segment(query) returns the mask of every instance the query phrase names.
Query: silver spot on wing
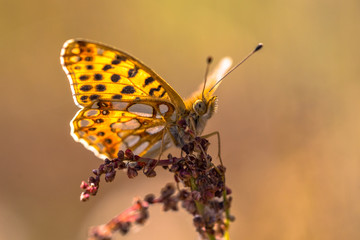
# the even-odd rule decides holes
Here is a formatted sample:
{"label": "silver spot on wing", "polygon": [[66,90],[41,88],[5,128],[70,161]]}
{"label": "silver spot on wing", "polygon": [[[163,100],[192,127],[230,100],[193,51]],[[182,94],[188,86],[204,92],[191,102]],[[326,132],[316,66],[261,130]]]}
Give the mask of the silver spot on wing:
{"label": "silver spot on wing", "polygon": [[132,119],[126,122],[120,122],[112,123],[110,126],[112,130],[120,129],[123,130],[131,130],[136,129],[140,127],[140,124],[137,119]]}
{"label": "silver spot on wing", "polygon": [[141,153],[148,147],[149,143],[150,142],[146,141],[142,143],[132,152],[136,155],[139,155]]}
{"label": "silver spot on wing", "polygon": [[84,137],[85,133],[84,131],[77,131],[77,133],[80,137]]}
{"label": "silver spot on wing", "polygon": [[144,131],[152,135],[153,134],[157,133],[163,130],[164,128],[164,127],[162,124],[161,126],[157,126],[148,128]]}
{"label": "silver spot on wing", "polygon": [[94,124],[94,122],[89,120],[80,120],[78,123],[78,124],[80,128],[84,127],[88,127]]}
{"label": "silver spot on wing", "polygon": [[85,116],[90,117],[96,116],[100,115],[100,111],[95,109],[89,109],[91,110],[87,110],[84,114]]}
{"label": "silver spot on wing", "polygon": [[128,110],[130,112],[137,115],[145,117],[152,117],[153,115],[153,107],[149,105],[143,104],[135,104],[131,106],[130,106]]}
{"label": "silver spot on wing", "polygon": [[104,51],[105,50],[101,48],[97,48],[97,54],[99,55],[103,55]]}
{"label": "silver spot on wing", "polygon": [[168,112],[169,108],[167,105],[163,104],[161,104],[160,106],[159,104],[159,109],[161,114],[164,115]]}
{"label": "silver spot on wing", "polygon": [[96,141],[97,138],[95,136],[91,135],[90,134],[87,138],[91,141],[93,142]]}
{"label": "silver spot on wing", "polygon": [[133,146],[140,140],[140,136],[136,135],[131,135],[127,137],[124,141],[124,143],[125,143],[129,146],[127,147],[131,147]]}
{"label": "silver spot on wing", "polygon": [[100,152],[103,152],[105,147],[102,143],[98,143],[96,144],[99,149]]}
{"label": "silver spot on wing", "polygon": [[114,101],[113,103],[112,101],[112,105],[113,109],[120,110],[122,111],[125,110],[128,105],[128,103],[126,102],[118,102]]}

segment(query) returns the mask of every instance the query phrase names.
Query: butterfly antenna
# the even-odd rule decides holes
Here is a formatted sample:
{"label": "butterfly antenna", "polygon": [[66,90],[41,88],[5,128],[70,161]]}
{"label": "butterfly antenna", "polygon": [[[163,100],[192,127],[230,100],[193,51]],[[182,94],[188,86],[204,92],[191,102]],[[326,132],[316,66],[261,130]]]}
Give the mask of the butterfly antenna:
{"label": "butterfly antenna", "polygon": [[207,63],[206,67],[205,74],[204,84],[202,92],[202,97],[203,101],[205,99],[204,97],[204,93],[205,89],[208,76],[209,69],[210,65],[212,62],[213,59],[210,55],[207,59]]}
{"label": "butterfly antenna", "polygon": [[256,52],[262,48],[263,46],[263,44],[261,43],[259,43],[254,50],[247,55],[244,59],[232,68],[220,79],[219,79],[216,83],[209,91],[209,93],[227,76],[232,72],[244,62]]}

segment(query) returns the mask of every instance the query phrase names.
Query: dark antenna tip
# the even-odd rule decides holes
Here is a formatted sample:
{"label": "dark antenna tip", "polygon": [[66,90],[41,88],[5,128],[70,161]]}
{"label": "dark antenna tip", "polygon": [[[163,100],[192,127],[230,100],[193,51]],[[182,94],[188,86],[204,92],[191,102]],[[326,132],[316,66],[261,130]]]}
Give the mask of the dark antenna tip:
{"label": "dark antenna tip", "polygon": [[261,43],[260,42],[254,50],[254,52],[258,51],[259,50],[263,47],[263,44]]}
{"label": "dark antenna tip", "polygon": [[208,64],[212,63],[213,59],[210,55],[207,59],[207,64]]}
{"label": "dark antenna tip", "polygon": [[259,43],[254,50],[247,55],[244,59],[232,68],[225,74],[224,75],[221,79],[219,79],[216,83],[209,91],[210,92],[228,75],[232,72],[244,62],[251,56],[256,52],[260,50],[263,46],[263,44],[261,43]]}

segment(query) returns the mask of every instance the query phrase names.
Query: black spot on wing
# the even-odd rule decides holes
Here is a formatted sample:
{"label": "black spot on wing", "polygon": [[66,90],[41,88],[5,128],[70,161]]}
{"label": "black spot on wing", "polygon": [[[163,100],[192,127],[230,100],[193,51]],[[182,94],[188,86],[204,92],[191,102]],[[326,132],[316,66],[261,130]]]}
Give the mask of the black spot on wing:
{"label": "black spot on wing", "polygon": [[102,137],[103,136],[106,134],[103,132],[98,132],[97,135],[98,136]]}
{"label": "black spot on wing", "polygon": [[135,88],[132,86],[126,86],[122,89],[121,93],[126,94],[131,94],[135,92]]}
{"label": "black spot on wing", "polygon": [[112,66],[108,64],[106,65],[101,69],[104,71],[106,71],[112,68]]}
{"label": "black spot on wing", "polygon": [[82,102],[86,103],[88,98],[88,96],[81,96],[80,99]]}
{"label": "black spot on wing", "polygon": [[103,75],[101,74],[94,74],[94,80],[97,80],[98,81],[103,79]]}
{"label": "black spot on wing", "polygon": [[87,75],[82,75],[78,78],[82,81],[84,81],[89,79],[89,76]]}
{"label": "black spot on wing", "polygon": [[153,82],[154,82],[154,79],[151,77],[147,77],[149,78],[146,78],[144,83],[144,87],[148,85]]}
{"label": "black spot on wing", "polygon": [[100,118],[101,119],[97,119],[96,118],[95,123],[103,123],[104,121],[104,120]]}
{"label": "black spot on wing", "polygon": [[161,99],[165,94],[167,92],[164,90],[160,96]]}
{"label": "black spot on wing", "polygon": [[99,84],[95,86],[96,90],[96,91],[100,91],[101,92],[106,90],[106,86],[102,84]]}
{"label": "black spot on wing", "polygon": [[151,88],[149,92],[149,95],[152,96],[153,96],[155,91],[160,91],[161,87],[161,85],[160,85],[156,88]]}
{"label": "black spot on wing", "polygon": [[84,85],[80,87],[80,90],[85,92],[90,91],[93,87],[90,85]]}
{"label": "black spot on wing", "polygon": [[126,61],[126,57],[118,55],[116,55],[116,59],[122,61]]}
{"label": "black spot on wing", "polygon": [[113,94],[112,99],[117,100],[118,100],[122,99],[122,95],[118,94],[115,95],[114,96]]}
{"label": "black spot on wing", "polygon": [[136,66],[132,69],[129,69],[128,73],[128,77],[131,78],[136,76],[138,72],[138,68]]}
{"label": "black spot on wing", "polygon": [[121,77],[119,77],[121,76],[117,74],[113,74],[111,77],[111,81],[116,83],[117,82],[119,81]]}
{"label": "black spot on wing", "polygon": [[100,96],[96,94],[94,94],[89,97],[91,101],[92,99],[92,101],[98,99]]}

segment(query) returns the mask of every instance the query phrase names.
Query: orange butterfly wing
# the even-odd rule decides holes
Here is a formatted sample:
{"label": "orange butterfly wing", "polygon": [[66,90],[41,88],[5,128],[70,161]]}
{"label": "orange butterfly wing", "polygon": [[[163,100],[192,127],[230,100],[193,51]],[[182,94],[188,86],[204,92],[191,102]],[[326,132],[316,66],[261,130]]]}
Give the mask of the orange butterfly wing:
{"label": "orange butterfly wing", "polygon": [[83,143],[85,147],[93,151],[98,156],[102,158],[108,157],[114,158],[119,150],[129,148],[139,155],[154,153],[162,146],[167,147],[171,141],[172,136],[168,133],[169,127],[185,110],[185,105],[181,97],[157,74],[138,60],[125,53],[115,49],[98,43],[81,40],[70,40],[65,43],[61,53],[61,63],[69,79],[75,103],[82,108],[75,116],[71,123],[71,133],[75,140]]}

